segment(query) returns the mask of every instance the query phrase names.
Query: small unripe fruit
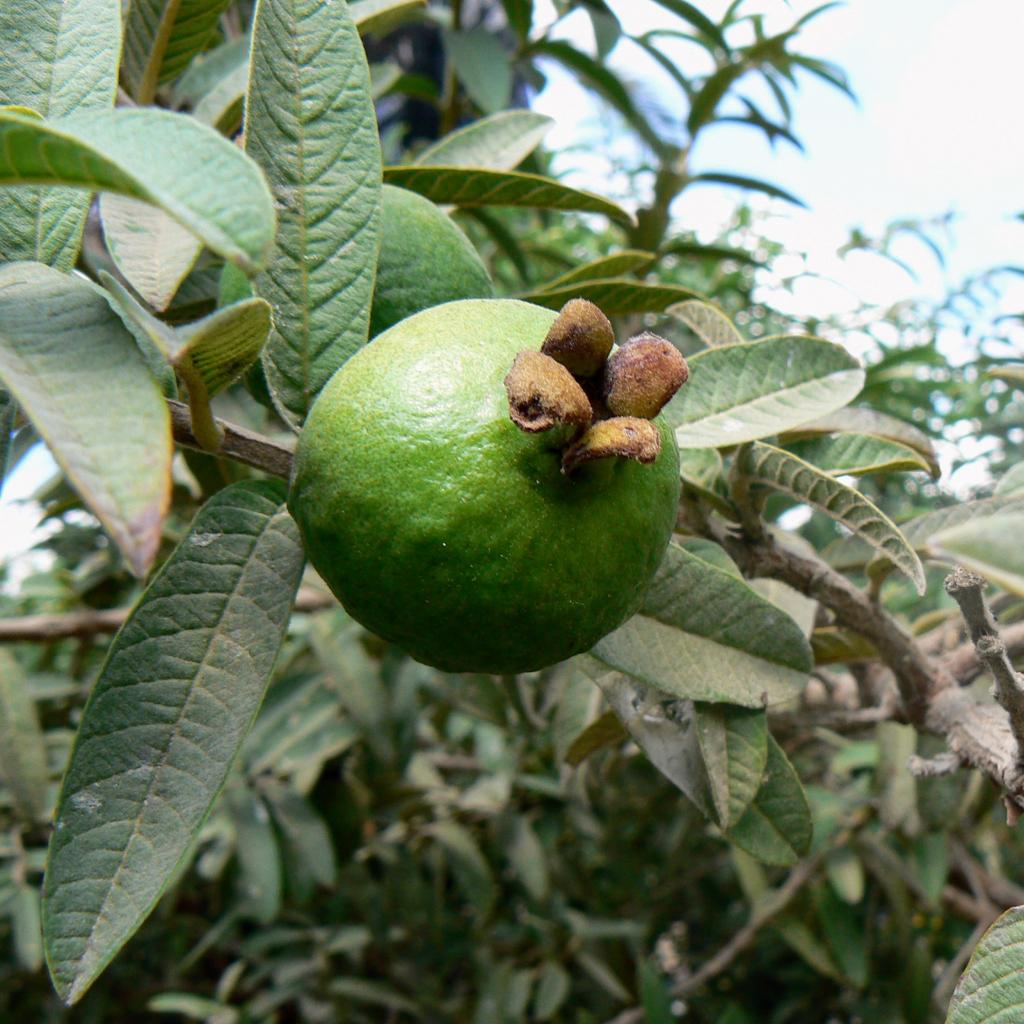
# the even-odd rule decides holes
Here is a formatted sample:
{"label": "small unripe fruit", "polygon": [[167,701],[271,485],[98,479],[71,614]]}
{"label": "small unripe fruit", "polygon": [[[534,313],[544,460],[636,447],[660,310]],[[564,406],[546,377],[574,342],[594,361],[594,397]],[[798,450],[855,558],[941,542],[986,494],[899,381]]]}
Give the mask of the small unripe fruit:
{"label": "small unripe fruit", "polygon": [[544,340],[541,351],[567,368],[573,375],[583,378],[590,377],[600,372],[614,344],[614,333],[608,318],[594,303],[579,298],[568,301],[562,308]]}
{"label": "small unripe fruit", "polygon": [[608,409],[615,416],[654,418],[687,380],[690,374],[685,358],[672,344],[654,334],[645,332],[627,341],[611,358],[605,366],[603,396]]}
{"label": "small unripe fruit", "polygon": [[526,350],[517,355],[504,381],[512,421],[525,432],[532,433],[549,430],[557,425],[572,427],[576,433],[588,426],[592,418],[591,405],[584,391],[566,368],[541,352]]}

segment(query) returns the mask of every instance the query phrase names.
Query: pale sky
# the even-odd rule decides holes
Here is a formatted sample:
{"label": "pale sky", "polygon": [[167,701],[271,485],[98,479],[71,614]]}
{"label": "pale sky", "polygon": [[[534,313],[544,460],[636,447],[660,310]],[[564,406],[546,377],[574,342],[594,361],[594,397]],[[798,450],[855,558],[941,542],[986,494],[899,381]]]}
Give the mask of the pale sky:
{"label": "pale sky", "polygon": [[[773,151],[751,130],[724,126],[711,129],[692,155],[695,170],[719,169],[766,178],[800,196],[809,206],[805,212],[777,202],[754,202],[770,214],[764,228],[789,248],[811,251],[811,268],[832,281],[807,278],[792,295],[764,284],[763,297],[787,311],[820,316],[853,308],[861,298],[881,306],[919,294],[943,295],[947,284],[999,263],[1024,265],[1024,224],[1012,217],[1024,208],[1024,157],[1019,106],[1024,90],[1024,4],[1019,0],[852,0],[814,20],[799,37],[798,49],[843,66],[860,101],[859,105],[803,74],[794,101],[796,132],[807,148],[803,155],[783,142]],[[887,262],[864,254],[840,262],[833,254],[855,225],[876,232],[894,218],[935,216],[955,212],[947,271],[942,271],[919,244],[907,241],[902,252],[920,273],[917,282]],[[8,480],[0,498],[0,559],[32,544],[37,513],[22,500],[45,479],[53,463],[38,450]],[[567,75],[552,68],[550,85],[535,106],[558,121],[547,142],[555,148],[593,140],[585,120],[586,98]],[[739,194],[709,186],[692,190],[673,210],[680,228],[712,235],[727,218]],[[608,0],[626,29],[635,33],[675,21],[651,0]],[[819,4],[801,0],[749,0],[746,9],[765,12],[768,32],[785,28],[796,17]],[[564,158],[563,166],[577,168],[568,180],[599,191],[608,188],[603,157],[576,152]],[[621,44],[612,59],[613,65],[646,77],[653,67],[637,48]],[[559,29],[580,47],[593,45],[586,15],[578,11]],[[1024,310],[1024,279],[1008,281],[1000,306],[1009,313]],[[663,72],[652,94],[661,106],[670,106],[674,95]],[[701,0],[700,7],[713,16],[724,10],[726,0]],[[554,18],[541,2],[537,28]],[[956,352],[959,338],[941,339],[945,349]],[[693,60],[685,44],[678,49],[680,61]]]}

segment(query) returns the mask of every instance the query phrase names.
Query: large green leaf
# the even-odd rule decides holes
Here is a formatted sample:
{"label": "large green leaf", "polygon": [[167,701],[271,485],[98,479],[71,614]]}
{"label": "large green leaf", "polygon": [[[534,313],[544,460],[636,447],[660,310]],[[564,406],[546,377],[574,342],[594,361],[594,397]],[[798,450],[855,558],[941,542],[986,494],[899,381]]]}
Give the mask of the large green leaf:
{"label": "large green leaf", "polygon": [[1020,541],[1024,527],[1024,511],[1008,512],[988,518],[974,518],[932,536],[931,546],[984,576],[988,580],[1018,595],[1024,595],[1024,554]]}
{"label": "large green leaf", "polygon": [[628,225],[632,223],[632,215],[603,197],[571,188],[549,178],[520,172],[498,171],[474,168],[416,165],[385,167],[384,182],[414,191],[437,203],[463,207],[506,206],[561,210],[575,210],[605,214],[613,220]]}
{"label": "large green leaf", "polygon": [[709,819],[714,820],[715,811],[710,794],[706,770],[697,741],[694,705],[692,701],[674,699],[669,695],[623,673],[608,670],[600,661],[584,655],[578,662],[600,688],[606,700],[629,734],[657,770],[671,782]]}
{"label": "large green leaf", "polygon": [[703,351],[690,358],[690,383],[666,406],[666,414],[675,428],[680,448],[729,446],[773,435],[845,406],[862,388],[865,374],[855,359],[839,346],[820,339],[805,337],[778,337],[740,345],[728,345]]}
{"label": "large green leaf", "polygon": [[174,85],[171,96],[171,100],[175,108],[185,106],[194,107],[225,79],[247,64],[252,41],[247,34],[214,47],[194,59],[187,70]]}
{"label": "large green leaf", "polygon": [[264,264],[274,233],[274,213],[270,193],[256,165],[227,140],[189,116],[152,109],[121,109],[77,114],[47,123],[12,111],[0,111],[0,185],[47,184],[71,185],[89,190],[110,191],[140,199],[160,207],[220,255],[251,273]]}
{"label": "large green leaf", "polygon": [[949,1006],[946,1024],[1011,1024],[1024,1018],[1024,907],[1014,907],[1002,914],[982,936],[955,990]]}
{"label": "large green leaf", "polygon": [[202,249],[202,244],[194,235],[157,207],[124,196],[108,193],[100,199],[100,211],[107,248],[119,271],[145,301],[158,311],[166,310],[182,282],[194,265]]}
{"label": "large green leaf", "polygon": [[718,824],[724,829],[728,829],[738,822],[760,789],[768,758],[768,735],[766,717],[763,711],[726,704],[701,703],[695,704],[696,734],[707,774],[712,802]]}
{"label": "large green leaf", "polygon": [[1018,463],[1008,469],[997,482],[994,492],[994,496],[1002,497],[1021,493],[1024,489],[1024,463]]}
{"label": "large green leaf", "polygon": [[499,35],[481,24],[468,29],[444,32],[443,38],[448,60],[471,100],[486,114],[496,113],[509,105],[513,81],[510,59]]}
{"label": "large green leaf", "polygon": [[168,411],[134,341],[106,301],[103,292],[80,277],[66,275],[37,263],[16,263],[0,268],[0,379],[13,394],[84,501],[104,525],[136,574],[143,577],[156,555],[170,492],[171,437]]}
{"label": "large green leaf", "polygon": [[937,457],[932,440],[918,428],[895,417],[871,409],[859,407],[847,407],[833,411],[825,416],[786,431],[780,435],[780,442],[787,444],[791,441],[826,434],[847,432],[873,435],[912,448],[923,457],[934,476],[939,472]]}
{"label": "large green leaf", "polygon": [[735,326],[725,313],[712,304],[696,300],[688,300],[671,307],[666,311],[683,322],[709,347],[743,344],[744,340]]}
{"label": "large green leaf", "polygon": [[918,593],[923,595],[926,584],[923,567],[914,549],[893,522],[862,494],[782,449],[756,442],[745,452],[740,468],[753,483],[763,485],[816,508],[850,530],[896,566],[914,583]]}
{"label": "large green leaf", "polygon": [[415,159],[414,164],[456,167],[472,167],[502,171],[514,169],[533,151],[554,123],[549,117],[524,110],[508,110],[485,117],[453,132],[423,150]]}
{"label": "large green leaf", "polygon": [[324,4],[321,0],[259,0],[255,12],[251,73],[246,111],[246,149],[267,172],[280,218],[277,239],[267,270],[255,280],[256,292],[272,302],[276,325],[262,359],[274,402],[293,424],[300,424],[316,396],[333,373],[366,342],[380,232],[381,155],[365,53],[345,3]]}
{"label": "large green leaf", "polygon": [[388,28],[397,21],[417,8],[425,6],[427,0],[351,0],[349,7],[352,20],[361,32],[372,32]]}
{"label": "large green leaf", "polygon": [[40,725],[36,706],[24,672],[12,654],[0,648],[0,781],[7,791],[19,816],[30,826],[48,817],[48,776],[45,741]]}
{"label": "large green leaf", "polygon": [[865,475],[882,472],[917,471],[931,472],[932,468],[921,454],[908,446],[869,434],[838,434],[819,436],[789,443],[787,449],[804,461],[832,475]]}
{"label": "large green leaf", "polygon": [[[116,94],[121,33],[121,0],[33,0],[27,3],[0,3],[0,105],[21,105],[45,117],[61,118],[79,111],[111,109]],[[91,197],[76,189],[41,187],[0,191],[0,261],[37,260],[67,270],[75,264]]]}
{"label": "large green leaf", "polygon": [[738,578],[675,545],[671,544],[637,615],[598,643],[590,653],[604,664],[675,697],[734,703],[748,707],[760,707],[792,697],[800,691],[811,668],[811,653],[806,637],[795,622]]}
{"label": "large green leaf", "polygon": [[695,183],[701,183],[720,184],[734,187],[749,191],[758,191],[771,197],[781,199],[800,207],[805,207],[805,203],[791,193],[771,183],[749,177],[719,172],[705,172],[692,176],[691,181]]}
{"label": "large green leaf", "polygon": [[621,250],[616,253],[593,260],[561,275],[545,284],[543,290],[552,290],[578,282],[589,282],[602,279],[619,278],[628,273],[642,270],[650,266],[657,258],[654,253],[632,250]]}
{"label": "large green leaf", "polygon": [[812,821],[809,806],[797,773],[774,738],[769,733],[767,758],[762,785],[750,805],[743,815],[727,833],[729,840],[762,862],[773,865],[786,866],[792,865],[809,850],[812,837]]}
{"label": "large green leaf", "polygon": [[530,45],[530,55],[546,56],[555,59],[611,105],[649,146],[657,152],[664,146],[661,138],[634,102],[622,79],[602,62],[594,59],[564,40],[543,39]]}
{"label": "large green leaf", "polygon": [[267,483],[245,482],[221,490],[201,509],[186,537],[155,578],[114,641],[85,709],[63,787],[45,878],[44,923],[47,958],[57,991],[70,1003],[77,1001],[148,915],[190,851],[201,826],[221,788],[255,714],[282,641],[304,563],[298,531],[284,509],[282,489]]}
{"label": "large green leaf", "polygon": [[550,287],[521,296],[524,300],[553,309],[560,309],[569,299],[584,298],[596,304],[608,315],[623,315],[663,311],[669,306],[696,295],[693,291],[680,286],[648,283],[626,278],[580,281],[555,287]]}
{"label": "large green leaf", "polygon": [[152,104],[158,86],[174,79],[184,71],[193,57],[202,52],[216,30],[220,16],[231,0],[133,0],[128,7],[124,30],[124,49],[122,63],[122,76],[133,98],[141,105]]}

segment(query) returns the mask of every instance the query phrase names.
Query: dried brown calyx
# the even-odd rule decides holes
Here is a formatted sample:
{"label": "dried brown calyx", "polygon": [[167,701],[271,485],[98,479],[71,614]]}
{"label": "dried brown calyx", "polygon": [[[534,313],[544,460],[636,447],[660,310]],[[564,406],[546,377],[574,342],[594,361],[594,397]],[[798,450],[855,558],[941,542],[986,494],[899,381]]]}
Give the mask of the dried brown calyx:
{"label": "dried brown calyx", "polygon": [[642,463],[653,463],[661,450],[661,434],[652,421],[690,375],[683,355],[666,340],[647,332],[632,338],[613,354],[614,337],[611,325],[599,307],[584,299],[573,299],[564,306],[552,324],[539,351],[520,351],[505,379],[511,419],[521,430],[532,433],[557,429],[555,446],[562,449],[562,471],[569,476],[587,463],[603,459],[626,458]]}
{"label": "dried brown calyx", "polygon": [[519,353],[504,381],[512,420],[520,429],[530,433],[545,431],[559,425],[572,427],[578,433],[589,425],[593,417],[591,405],[582,388],[565,367],[543,353],[528,350]]}
{"label": "dried brown calyx", "polygon": [[654,462],[660,452],[661,440],[659,430],[650,420],[638,417],[613,417],[595,423],[576,441],[564,451],[562,461],[563,472],[570,475],[583,464],[595,460],[615,457],[628,458],[646,464]]}
{"label": "dried brown calyx", "polygon": [[612,416],[631,416],[653,419],[688,379],[689,371],[685,358],[673,345],[656,335],[646,332],[627,341],[607,362],[604,369],[603,398]]}
{"label": "dried brown calyx", "polygon": [[576,377],[592,377],[601,371],[614,345],[614,333],[611,324],[605,315],[595,304],[584,299],[572,299],[564,305],[552,325],[543,343],[541,351],[563,365]]}

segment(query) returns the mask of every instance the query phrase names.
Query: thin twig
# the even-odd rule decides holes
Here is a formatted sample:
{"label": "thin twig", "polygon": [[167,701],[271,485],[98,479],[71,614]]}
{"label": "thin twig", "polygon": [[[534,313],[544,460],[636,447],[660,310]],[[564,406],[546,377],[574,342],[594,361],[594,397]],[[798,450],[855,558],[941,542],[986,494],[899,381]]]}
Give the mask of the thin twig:
{"label": "thin twig", "polygon": [[953,682],[939,665],[933,663],[915,641],[882,606],[872,600],[843,576],[819,559],[809,557],[781,547],[770,538],[760,542],[725,537],[723,543],[747,576],[766,576],[783,581],[832,610],[841,624],[857,632],[871,641],[895,677],[907,718],[914,724],[923,724],[932,694]]}
{"label": "thin twig", "polygon": [[[261,435],[219,419],[215,419],[215,425],[224,433],[218,454],[285,480],[290,478],[293,459],[293,451]],[[174,439],[178,444],[208,453],[208,449],[201,445],[194,432],[188,406],[180,402],[168,399]]]}
{"label": "thin twig", "polygon": [[945,589],[959,606],[980,659],[987,666],[995,681],[995,698],[1008,714],[1011,731],[1017,743],[1018,766],[1024,768],[1024,678],[1016,672],[1008,656],[1006,647],[984,597],[985,580],[980,576],[957,565],[945,580]]}
{"label": "thin twig", "polygon": [[696,990],[727,969],[747,949],[753,944],[759,932],[785,909],[804,886],[813,877],[827,852],[827,848],[801,862],[793,869],[779,888],[773,891],[754,907],[747,923],[715,954],[690,976],[677,983],[673,988],[673,996],[682,997]]}
{"label": "thin twig", "polygon": [[[115,633],[126,620],[132,609],[127,607],[114,609],[81,611],[59,614],[43,614],[0,620],[0,642],[47,642],[71,638],[80,638]],[[295,611],[312,612],[325,609],[335,605],[332,597],[317,590],[303,588],[296,599]]]}

